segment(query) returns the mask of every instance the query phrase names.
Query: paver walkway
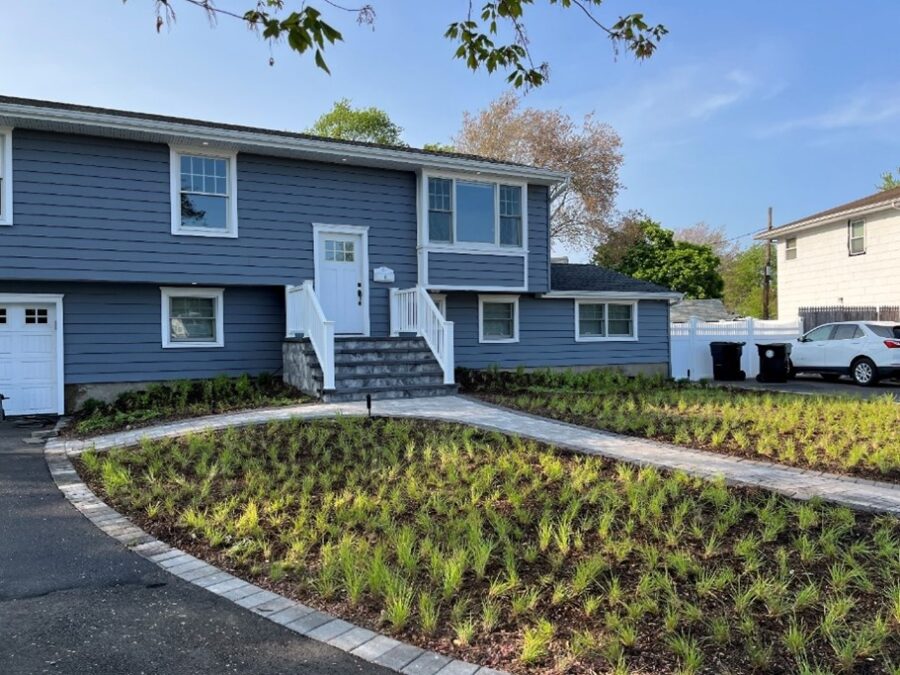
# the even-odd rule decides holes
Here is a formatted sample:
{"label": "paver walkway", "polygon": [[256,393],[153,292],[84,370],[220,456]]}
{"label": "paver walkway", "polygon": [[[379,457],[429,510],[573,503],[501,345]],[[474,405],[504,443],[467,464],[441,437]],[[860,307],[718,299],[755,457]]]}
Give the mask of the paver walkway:
{"label": "paver walkway", "polygon": [[[705,477],[723,476],[728,482],[766,488],[796,498],[804,499],[819,497],[855,508],[900,514],[900,485],[794,468],[762,461],[743,459],[590,429],[517,412],[482,403],[465,397],[450,397],[373,401],[373,415],[421,418],[463,423],[539,440],[574,451],[683,471]],[[138,430],[106,435],[86,441],[62,440],[52,442],[47,449],[76,454],[90,447],[102,449],[138,442],[142,438],[156,438],[181,435],[189,432],[292,418],[318,418],[339,415],[364,415],[367,411],[362,403],[316,404],[213,416]]]}

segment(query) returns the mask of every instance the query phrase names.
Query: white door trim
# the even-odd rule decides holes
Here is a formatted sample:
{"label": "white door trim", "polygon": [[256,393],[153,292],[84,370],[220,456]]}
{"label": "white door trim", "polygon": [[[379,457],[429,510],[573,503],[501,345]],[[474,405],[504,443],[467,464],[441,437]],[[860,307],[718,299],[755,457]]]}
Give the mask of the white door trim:
{"label": "white door trim", "polygon": [[64,345],[63,294],[22,294],[0,293],[0,303],[17,304],[25,303],[48,304],[55,304],[56,356],[57,374],[57,414],[61,415],[65,414],[64,373]]}
{"label": "white door trim", "polygon": [[370,304],[368,244],[368,226],[363,226],[319,223],[313,223],[314,286],[318,295],[320,287],[320,269],[319,265],[320,257],[320,235],[326,233],[352,235],[357,235],[361,237],[361,245],[362,251],[361,255],[363,304],[363,335],[367,337],[370,335]]}

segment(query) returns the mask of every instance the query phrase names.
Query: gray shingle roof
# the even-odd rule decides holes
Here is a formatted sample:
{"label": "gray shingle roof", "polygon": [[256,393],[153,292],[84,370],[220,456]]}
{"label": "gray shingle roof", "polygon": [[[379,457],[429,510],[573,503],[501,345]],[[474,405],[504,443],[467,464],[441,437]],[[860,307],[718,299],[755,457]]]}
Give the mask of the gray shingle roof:
{"label": "gray shingle roof", "polygon": [[600,291],[623,292],[658,293],[671,293],[670,289],[650,282],[639,280],[603,267],[591,264],[551,264],[551,291]]}

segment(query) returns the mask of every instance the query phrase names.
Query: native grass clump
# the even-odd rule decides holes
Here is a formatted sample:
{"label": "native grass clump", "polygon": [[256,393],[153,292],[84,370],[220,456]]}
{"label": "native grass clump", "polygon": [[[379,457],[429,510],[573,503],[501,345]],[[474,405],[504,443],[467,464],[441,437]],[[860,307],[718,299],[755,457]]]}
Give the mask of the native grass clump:
{"label": "native grass clump", "polygon": [[524,373],[487,371],[461,372],[459,380],[468,391],[501,405],[544,416],[624,434],[650,438],[696,448],[827,471],[861,475],[883,480],[900,481],[900,405],[890,396],[864,400],[848,397],[809,396],[731,389],[652,377],[629,377],[613,372],[560,373],[548,372]]}
{"label": "native grass clump", "polygon": [[404,420],[339,419],[326,421],[293,421],[144,443],[138,448],[82,455],[79,470],[108,500],[162,538],[299,599],[371,627],[464,659],[518,672],[897,673],[900,662],[900,521],[894,517],[866,515],[822,503],[794,501],[762,491],[739,490],[716,482],[584,456],[559,454],[551,447],[469,427]]}

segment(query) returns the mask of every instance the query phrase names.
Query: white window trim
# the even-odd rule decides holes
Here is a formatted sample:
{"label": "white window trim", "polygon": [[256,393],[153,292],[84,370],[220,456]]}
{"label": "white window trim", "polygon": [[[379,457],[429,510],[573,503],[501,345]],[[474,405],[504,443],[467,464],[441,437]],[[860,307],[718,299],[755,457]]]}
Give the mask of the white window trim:
{"label": "white window trim", "polygon": [[53,304],[55,309],[56,357],[57,401],[57,412],[60,416],[65,414],[65,367],[64,358],[65,352],[64,347],[65,341],[64,337],[63,294],[32,294],[0,293],[0,304],[22,304],[26,303],[45,304]]}
{"label": "white window trim", "polygon": [[[237,162],[237,152],[218,151],[206,148],[170,146],[170,191],[171,213],[171,234],[181,236],[192,236],[222,238],[238,238],[238,219]],[[181,182],[180,159],[184,154],[219,159],[224,159],[228,161],[228,195],[227,228],[223,230],[211,230],[207,228],[198,228],[182,227],[181,220]]]}
{"label": "white window trim", "polygon": [[[218,288],[160,287],[161,295],[161,327],[162,347],[166,349],[191,348],[224,348],[224,289]],[[216,341],[189,342],[183,341],[172,341],[170,331],[170,300],[177,297],[189,297],[210,298],[215,301]]]}
{"label": "white window trim", "polygon": [[[575,299],[575,306],[574,319],[575,342],[633,342],[638,341],[638,311],[639,303],[636,301],[620,301],[585,299]],[[632,307],[632,315],[633,335],[629,336],[608,336],[608,310],[604,308],[604,327],[607,335],[603,336],[581,336],[580,331],[580,307],[584,304],[599,304],[607,306],[612,305],[623,305]]]}
{"label": "white window trim", "polygon": [[13,226],[13,173],[12,150],[12,128],[4,127],[0,127],[0,157],[2,164],[0,167],[0,175],[3,179],[2,192],[0,199],[2,202],[3,211],[0,215],[0,226]]}
{"label": "white window trim", "polygon": [[[856,218],[848,221],[848,252],[849,256],[853,256],[864,255],[867,251],[867,223],[865,218]],[[863,228],[862,241],[862,250],[855,252],[852,249],[852,242],[860,237],[854,238],[853,235],[853,225],[861,223]]]}
{"label": "white window trim", "polygon": [[[798,256],[798,241],[797,237],[786,237],[785,240],[785,260],[788,261],[792,260],[796,260]],[[791,251],[795,252],[793,257],[789,257],[788,254]],[[788,242],[793,241],[794,245],[792,248]]]}
{"label": "white window trim", "polygon": [[[480,174],[468,174],[444,172],[430,172],[422,171],[419,191],[421,195],[422,213],[422,224],[421,243],[430,250],[463,253],[504,253],[510,255],[522,255],[528,253],[528,183],[519,180],[509,179],[499,176]],[[456,181],[490,184],[494,185],[494,243],[459,242],[457,233]],[[428,182],[430,178],[451,180],[451,241],[430,241]],[[522,229],[522,244],[517,246],[500,244],[500,185],[520,188],[522,203],[521,225]]]}
{"label": "white window trim", "polygon": [[[478,318],[479,343],[492,344],[519,343],[519,295],[479,295]],[[483,308],[485,303],[512,303],[514,307],[514,314],[513,318],[514,330],[514,334],[512,338],[486,338],[484,335],[484,315]]]}

